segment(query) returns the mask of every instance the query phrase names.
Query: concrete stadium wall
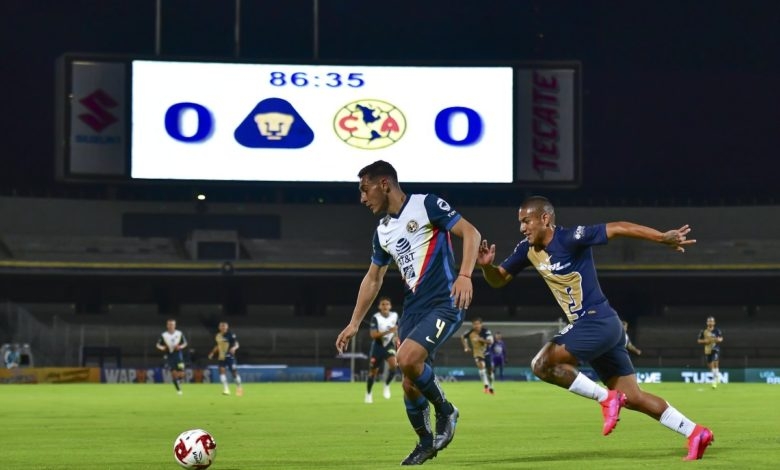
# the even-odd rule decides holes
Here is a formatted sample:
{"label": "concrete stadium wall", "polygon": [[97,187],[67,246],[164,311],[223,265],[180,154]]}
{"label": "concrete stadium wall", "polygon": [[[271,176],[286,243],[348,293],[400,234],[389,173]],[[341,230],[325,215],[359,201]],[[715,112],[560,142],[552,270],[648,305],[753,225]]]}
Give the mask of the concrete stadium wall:
{"label": "concrete stadium wall", "polygon": [[[2,197],[0,201],[0,234],[122,236],[122,214],[138,212],[157,214],[194,214],[198,211],[195,203],[180,203],[14,198]],[[627,220],[663,229],[671,229],[687,223],[694,227],[693,235],[700,239],[780,239],[780,206],[740,206],[732,207],[557,207],[558,224],[571,225]],[[281,238],[289,240],[339,240],[367,243],[378,220],[357,203],[353,205],[271,204],[210,204],[206,206],[209,214],[262,215],[279,215],[281,219]],[[476,207],[468,206],[457,209],[478,227],[485,239],[512,239],[518,232],[517,207]]]}

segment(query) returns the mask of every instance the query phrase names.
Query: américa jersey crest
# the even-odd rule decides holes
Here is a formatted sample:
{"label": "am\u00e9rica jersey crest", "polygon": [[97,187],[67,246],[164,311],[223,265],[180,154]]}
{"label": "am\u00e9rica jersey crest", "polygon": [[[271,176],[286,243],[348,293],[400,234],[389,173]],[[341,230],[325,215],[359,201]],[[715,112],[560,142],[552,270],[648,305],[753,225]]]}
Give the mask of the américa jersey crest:
{"label": "am\u00e9rica jersey crest", "polygon": [[418,309],[428,309],[432,306],[441,304],[454,305],[454,300],[450,297],[452,285],[458,273],[456,268],[449,230],[461,219],[461,215],[451,207],[444,199],[432,194],[410,194],[397,215],[386,215],[380,222],[374,234],[372,262],[379,266],[385,266],[394,260],[405,283],[404,313]]}

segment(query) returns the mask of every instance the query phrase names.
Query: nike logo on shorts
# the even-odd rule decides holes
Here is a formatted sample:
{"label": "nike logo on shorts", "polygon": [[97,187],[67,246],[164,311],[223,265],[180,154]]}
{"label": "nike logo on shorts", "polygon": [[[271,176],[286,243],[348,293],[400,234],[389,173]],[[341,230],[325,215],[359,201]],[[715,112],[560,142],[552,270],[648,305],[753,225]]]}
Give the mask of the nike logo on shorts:
{"label": "nike logo on shorts", "polygon": [[431,340],[428,335],[427,337],[426,335],[425,340],[432,344],[436,344],[435,341]]}

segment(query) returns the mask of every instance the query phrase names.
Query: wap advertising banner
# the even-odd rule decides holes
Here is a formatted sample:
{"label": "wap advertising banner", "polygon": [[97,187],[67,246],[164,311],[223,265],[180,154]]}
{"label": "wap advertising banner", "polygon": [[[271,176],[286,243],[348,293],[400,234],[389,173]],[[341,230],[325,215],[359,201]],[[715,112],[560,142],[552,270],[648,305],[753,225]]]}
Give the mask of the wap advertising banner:
{"label": "wap advertising banner", "polygon": [[[298,382],[321,381],[327,380],[324,367],[289,367],[285,365],[238,365],[238,370],[244,383],[259,382]],[[99,372],[99,381],[105,383],[172,383],[172,378],[170,370],[160,367],[143,369],[127,368],[114,368],[94,369]],[[185,383],[219,383],[219,371],[215,365],[204,369],[185,369]]]}
{"label": "wap advertising banner", "polygon": [[134,60],[132,64],[131,177],[135,179],[233,180],[299,182],[355,182],[358,169],[380,158],[391,162],[407,182],[470,183],[512,183],[514,172],[514,72],[511,66],[458,67],[295,65]]}
{"label": "wap advertising banner", "polygon": [[[106,368],[100,369],[100,382],[107,383],[172,383],[172,379],[171,370],[164,368],[157,367],[155,368]],[[211,383],[211,375],[207,369],[188,369],[184,370],[185,374],[184,381],[187,383]]]}

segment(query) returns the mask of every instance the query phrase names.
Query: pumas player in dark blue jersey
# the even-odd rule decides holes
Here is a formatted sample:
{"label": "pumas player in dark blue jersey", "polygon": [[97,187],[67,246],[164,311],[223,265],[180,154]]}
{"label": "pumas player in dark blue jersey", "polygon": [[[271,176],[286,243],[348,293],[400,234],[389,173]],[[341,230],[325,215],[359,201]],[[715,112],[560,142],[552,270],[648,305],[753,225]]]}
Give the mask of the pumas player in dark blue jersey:
{"label": "pumas player in dark blue jersey", "polygon": [[720,381],[719,367],[720,345],[723,340],[723,336],[721,330],[715,326],[716,322],[714,316],[709,316],[706,320],[706,328],[700,331],[697,342],[704,346],[704,352],[707,364],[711,372],[713,378],[712,387],[716,389]]}
{"label": "pumas player in dark blue jersey", "polygon": [[[477,229],[441,198],[432,194],[405,194],[400,187],[395,169],[389,163],[379,160],[360,170],[360,201],[376,215],[383,215],[374,234],[371,264],[361,283],[351,320],[337,338],[336,347],[339,352],[345,351],[350,340],[356,335],[360,324],[381,288],[384,276],[391,262],[395,262],[405,284],[404,306],[398,332],[401,343],[397,352],[397,360],[404,377],[402,385],[407,416],[420,441],[403,461],[401,465],[418,465],[435,456],[453,440],[459,412],[446,398],[432,368],[434,354],[461,326],[465,310],[471,303],[473,292],[471,277],[479,248],[480,234]],[[460,269],[456,266],[450,233],[463,239]],[[435,430],[431,429],[429,402],[435,410]]]}
{"label": "pumas player in dark blue jersey", "polygon": [[237,369],[236,352],[240,345],[236,336],[230,328],[228,322],[223,322],[218,323],[218,332],[215,336],[215,345],[208,355],[208,359],[212,359],[216,355],[218,359],[219,375],[220,381],[223,387],[223,395],[230,395],[226,370],[230,371],[236,384],[236,396],[243,396],[242,381]]}
{"label": "pumas player in dark blue jersey", "polygon": [[[643,391],[638,386],[634,368],[625,345],[625,336],[621,321],[600,288],[592,255],[591,246],[606,244],[608,240],[617,237],[625,237],[648,240],[664,244],[680,252],[696,241],[686,238],[691,229],[687,225],[665,232],[629,222],[618,222],[570,228],[556,226],[554,208],[546,198],[535,196],[525,200],[519,211],[520,231],[525,238],[515,247],[514,252],[498,266],[494,265],[495,247],[482,240],[477,263],[481,268],[485,279],[492,287],[503,287],[524,268],[533,266],[544,279],[570,323],[540,350],[532,362],[533,373],[542,380],[564,388],[574,393],[600,402],[604,418],[603,435],[609,434],[615,428],[622,407],[642,412],[688,438],[688,453],[684,460],[700,459],[713,439],[712,431],[687,418],[663,399]],[[607,388],[600,386],[578,370],[580,363],[589,363]]]}
{"label": "pumas player in dark blue jersey", "polygon": [[484,389],[484,393],[494,394],[493,381],[494,383],[493,361],[491,351],[494,341],[493,333],[483,325],[481,317],[477,317],[472,320],[472,328],[466,332],[461,337],[461,341],[465,352],[471,352],[478,370],[479,377],[483,381]]}

